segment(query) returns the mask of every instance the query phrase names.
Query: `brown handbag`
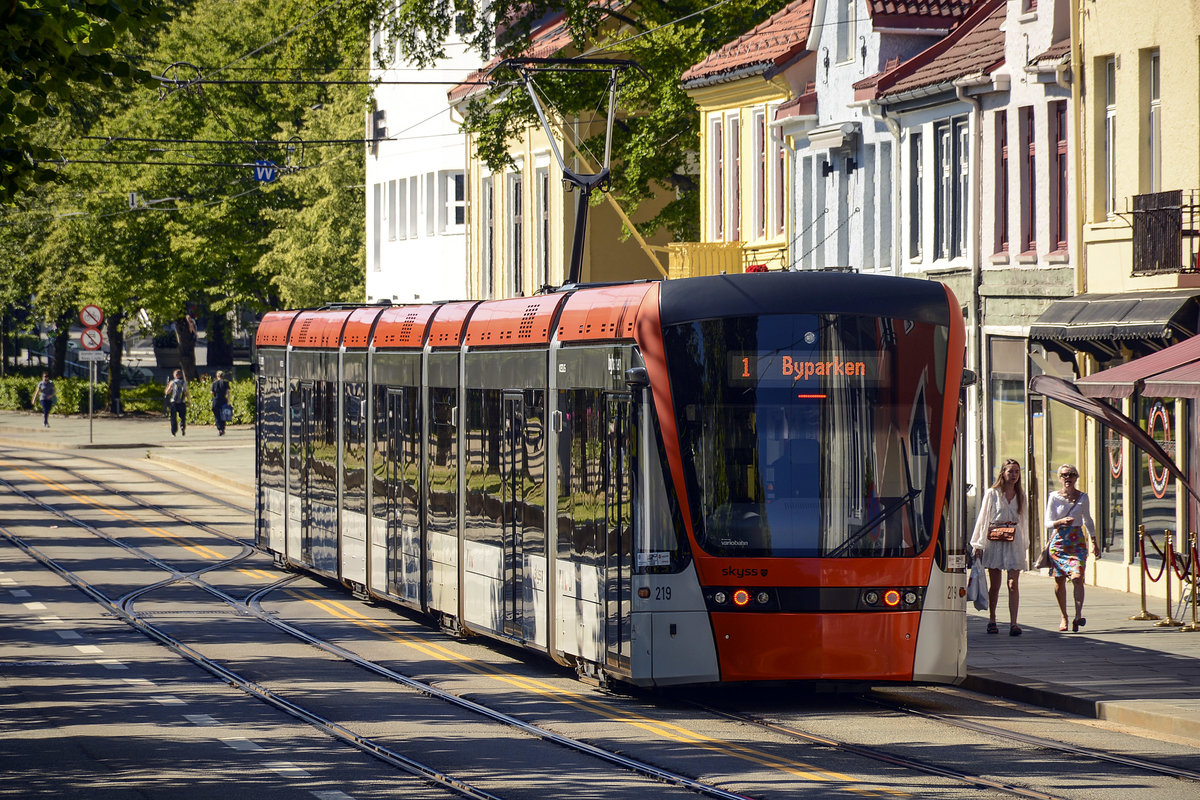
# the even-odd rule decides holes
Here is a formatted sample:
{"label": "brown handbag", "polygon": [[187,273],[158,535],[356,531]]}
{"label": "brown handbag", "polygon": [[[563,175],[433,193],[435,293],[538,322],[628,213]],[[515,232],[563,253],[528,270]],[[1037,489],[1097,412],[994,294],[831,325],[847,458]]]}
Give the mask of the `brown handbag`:
{"label": "brown handbag", "polygon": [[1014,541],[1016,527],[1016,523],[997,523],[989,526],[987,536],[987,541],[1004,542],[1010,542]]}

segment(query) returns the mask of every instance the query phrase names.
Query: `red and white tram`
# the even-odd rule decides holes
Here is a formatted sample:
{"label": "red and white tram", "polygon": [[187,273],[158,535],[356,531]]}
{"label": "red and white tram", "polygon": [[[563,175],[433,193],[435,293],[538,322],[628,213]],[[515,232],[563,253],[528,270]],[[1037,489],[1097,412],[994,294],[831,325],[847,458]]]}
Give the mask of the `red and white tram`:
{"label": "red and white tram", "polygon": [[965,675],[964,519],[956,454],[965,336],[959,304],[942,284],[912,279],[823,272],[781,272],[575,288],[528,298],[415,306],[338,308],[270,313],[258,329],[257,543],[281,563],[335,579],[357,591],[437,617],[450,628],[518,643],[591,676],[647,686],[727,681],[786,680],[959,682]]}

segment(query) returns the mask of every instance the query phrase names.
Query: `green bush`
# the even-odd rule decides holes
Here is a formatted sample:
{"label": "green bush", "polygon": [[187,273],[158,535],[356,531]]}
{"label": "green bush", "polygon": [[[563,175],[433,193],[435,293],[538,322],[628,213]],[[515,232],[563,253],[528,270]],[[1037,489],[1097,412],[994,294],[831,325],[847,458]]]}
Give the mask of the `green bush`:
{"label": "green bush", "polygon": [[[189,384],[187,418],[189,424],[216,425],[212,409],[212,396],[211,392],[212,376],[206,375]],[[255,420],[255,383],[253,378],[230,381],[229,403],[233,408],[233,419],[229,424],[253,424]],[[165,388],[159,387],[160,394]]]}
{"label": "green bush", "polygon": [[[40,377],[18,377],[0,378],[0,409],[13,410],[35,410],[34,399]],[[54,380],[58,401],[52,409],[52,414],[63,415],[75,413],[88,413],[88,380],[78,378],[64,378]],[[94,389],[93,409],[102,411],[107,405],[107,386],[98,383]]]}

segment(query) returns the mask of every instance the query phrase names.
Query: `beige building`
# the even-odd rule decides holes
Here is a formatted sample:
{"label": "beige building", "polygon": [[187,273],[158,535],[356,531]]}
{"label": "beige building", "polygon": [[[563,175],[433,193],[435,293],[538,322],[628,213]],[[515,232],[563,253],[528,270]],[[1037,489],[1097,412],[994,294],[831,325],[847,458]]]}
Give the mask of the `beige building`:
{"label": "beige building", "polygon": [[[1071,356],[1076,373],[1083,376],[1122,365],[1121,371],[1080,381],[1079,388],[1088,394],[1111,401],[1140,423],[1192,477],[1200,475],[1196,439],[1200,384],[1149,380],[1158,372],[1190,363],[1190,356],[1167,348],[1197,333],[1200,291],[1197,202],[1200,191],[1200,57],[1197,53],[1200,14],[1193,4],[1138,2],[1134,0],[1072,2],[1073,111],[1081,145],[1076,151],[1077,229],[1082,259],[1076,274],[1076,297],[1055,302],[1030,329],[1030,340],[1037,346]],[[1079,419],[1072,430],[1059,431],[1060,443],[1081,467],[1107,555],[1092,565],[1090,579],[1102,585],[1137,591],[1141,571],[1135,530],[1143,523],[1161,547],[1165,530],[1177,536],[1197,529],[1197,509],[1180,485],[1153,461],[1101,427]]]}
{"label": "beige building", "polygon": [[[512,165],[495,173],[476,155],[477,143],[473,135],[466,136],[467,248],[467,293],[472,300],[526,296],[565,282],[569,272],[580,191],[568,189],[555,150],[563,156],[572,172],[583,175],[597,173],[601,164],[580,143],[589,136],[604,130],[604,115],[597,120],[566,119],[546,111],[554,142],[540,124],[530,125],[508,151]],[[636,229],[637,221],[651,218],[660,208],[654,201],[644,202],[632,221],[607,192],[595,190],[587,221],[580,279],[584,283],[619,281],[666,277],[666,233],[645,239]],[[550,57],[570,46],[570,35],[558,14],[533,32],[528,57]],[[449,93],[450,104],[461,114],[468,103],[483,98],[490,89],[484,82],[486,68]]]}

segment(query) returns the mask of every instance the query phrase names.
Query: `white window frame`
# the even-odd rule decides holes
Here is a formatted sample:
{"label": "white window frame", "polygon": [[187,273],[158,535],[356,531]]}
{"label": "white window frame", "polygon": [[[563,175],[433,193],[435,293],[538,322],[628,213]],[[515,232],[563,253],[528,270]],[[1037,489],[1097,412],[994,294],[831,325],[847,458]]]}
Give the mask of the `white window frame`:
{"label": "white window frame", "polygon": [[410,176],[409,181],[408,218],[408,238],[418,238],[418,217],[420,205],[419,190],[420,192],[420,182],[417,176]]}
{"label": "white window frame", "polygon": [[1160,192],[1162,188],[1162,173],[1161,168],[1162,152],[1160,51],[1156,49],[1150,53],[1148,66],[1149,72],[1149,96],[1147,125],[1148,129],[1148,190],[1152,193]]}
{"label": "white window frame", "polygon": [[725,217],[724,198],[725,194],[723,117],[719,114],[713,116],[710,122],[710,136],[709,147],[711,164],[709,183],[711,191],[711,199],[712,239],[718,241],[724,239],[725,227]]}
{"label": "white window frame", "polygon": [[465,196],[465,173],[461,170],[444,170],[438,173],[439,177],[438,182],[443,192],[442,201],[439,205],[438,214],[438,233],[444,235],[462,234],[465,230],[466,201]]}
{"label": "white window frame", "polygon": [[386,197],[384,202],[383,215],[383,222],[388,241],[395,241],[397,238],[397,224],[395,212],[397,200],[396,201],[397,184],[397,180],[391,180],[385,183],[386,189]]}
{"label": "white window frame", "polygon": [[836,63],[842,64],[851,62],[855,60],[854,44],[856,39],[857,0],[845,0],[841,5],[845,13],[845,19],[837,21],[836,50]]}
{"label": "white window frame", "polygon": [[536,165],[534,173],[534,213],[533,217],[534,233],[534,283],[539,288],[549,284],[550,197],[549,163],[543,165]]}
{"label": "white window frame", "polygon": [[524,292],[524,281],[523,266],[525,223],[523,202],[524,190],[524,176],[519,164],[516,169],[506,174],[505,187],[505,199],[506,235],[507,247],[506,272],[510,297],[522,296]]}
{"label": "white window frame", "polygon": [[495,199],[492,175],[482,176],[481,182],[482,216],[481,225],[483,232],[483,249],[481,255],[481,269],[482,277],[480,294],[482,299],[492,299],[494,294],[496,257],[495,248]]}
{"label": "white window frame", "polygon": [[729,114],[726,120],[726,138],[728,143],[727,164],[727,220],[727,241],[740,241],[742,237],[741,149],[741,117],[737,114]]}
{"label": "white window frame", "polygon": [[753,236],[757,239],[766,238],[767,232],[769,174],[770,166],[767,160],[769,149],[767,145],[768,132],[766,128],[766,109],[755,109],[752,116],[753,142],[753,167],[754,171],[753,188]]}
{"label": "white window frame", "polygon": [[381,240],[384,234],[383,212],[384,184],[374,183],[372,189],[372,259],[373,271],[381,272]]}
{"label": "white window frame", "polygon": [[1112,55],[1103,60],[1104,72],[1105,114],[1103,151],[1105,189],[1104,193],[1106,218],[1113,219],[1116,212],[1116,126],[1117,118],[1116,91],[1116,59]]}
{"label": "white window frame", "polygon": [[397,184],[396,205],[391,209],[395,222],[398,239],[405,239],[409,237],[408,215],[407,213],[408,191],[407,179],[402,178],[393,182]]}

